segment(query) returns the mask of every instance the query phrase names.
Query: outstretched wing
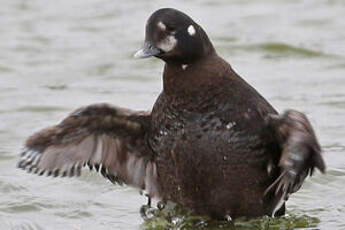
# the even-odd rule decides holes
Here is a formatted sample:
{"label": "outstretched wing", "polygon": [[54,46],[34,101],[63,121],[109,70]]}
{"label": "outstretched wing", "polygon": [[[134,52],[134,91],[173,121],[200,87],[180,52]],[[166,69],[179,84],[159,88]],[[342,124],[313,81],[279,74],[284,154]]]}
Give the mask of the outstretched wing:
{"label": "outstretched wing", "polygon": [[296,192],[301,186],[307,176],[308,175],[312,175],[315,168],[318,168],[323,174],[325,171],[325,164],[321,154],[321,148],[315,135],[313,128],[307,118],[304,114],[294,110],[289,110],[281,115],[270,115],[267,119],[268,124],[278,138],[282,150],[279,162],[280,172],[279,176],[268,188],[265,193],[267,194],[269,191],[274,190],[276,195],[280,197],[273,211],[273,215],[288,198],[289,194]]}
{"label": "outstretched wing", "polygon": [[96,104],[78,109],[66,118],[60,124],[42,130],[30,137],[26,142],[25,147],[18,165],[19,168],[41,175],[45,174],[55,176],[76,176],[80,175],[82,166],[88,165],[90,169],[94,168],[107,178],[114,183],[122,184],[123,182],[141,189],[150,189],[153,196],[157,195],[155,183],[156,179],[156,169],[153,159],[153,154],[146,140],[146,135],[150,127],[150,114],[146,112],[137,112],[104,104]]}

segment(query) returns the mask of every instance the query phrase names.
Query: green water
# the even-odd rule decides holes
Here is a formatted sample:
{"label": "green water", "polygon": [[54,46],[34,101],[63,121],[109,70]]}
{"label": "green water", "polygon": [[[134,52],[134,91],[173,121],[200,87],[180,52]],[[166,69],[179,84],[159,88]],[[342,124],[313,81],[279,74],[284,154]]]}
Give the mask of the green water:
{"label": "green water", "polygon": [[139,213],[139,208],[147,200],[132,188],[114,186],[98,175],[85,172],[80,178],[64,179],[43,178],[28,174],[15,168],[21,146],[27,136],[41,128],[59,121],[69,112],[80,106],[98,102],[106,102],[134,109],[150,109],[161,89],[162,62],[158,60],[133,60],[132,55],[143,42],[145,21],[152,12],[161,7],[175,7],[187,13],[204,27],[220,55],[230,62],[234,69],[260,92],[280,111],[289,108],[297,109],[307,114],[310,118],[322,145],[327,166],[327,175],[317,174],[306,182],[300,191],[292,196],[287,204],[289,216],[284,219],[272,220],[267,217],[257,220],[237,222],[231,225],[219,223],[203,227],[211,229],[260,229],[269,222],[272,229],[345,229],[345,74],[345,2],[341,0],[228,0],[155,1],[69,0],[50,1],[44,0],[0,0],[0,230],[100,229],[135,229],[150,228],[150,222],[144,222]]}
{"label": "green water", "polygon": [[282,217],[276,218],[265,216],[257,218],[240,218],[233,220],[229,217],[224,220],[213,220],[208,217],[186,215],[186,211],[169,201],[167,204],[158,206],[161,208],[146,208],[144,214],[145,221],[140,228],[143,230],[191,230],[189,229],[198,230],[217,230],[221,229],[228,230],[248,230],[252,229],[259,230],[277,230],[300,229],[317,229],[320,222],[318,218],[309,216],[304,214],[288,213]]}

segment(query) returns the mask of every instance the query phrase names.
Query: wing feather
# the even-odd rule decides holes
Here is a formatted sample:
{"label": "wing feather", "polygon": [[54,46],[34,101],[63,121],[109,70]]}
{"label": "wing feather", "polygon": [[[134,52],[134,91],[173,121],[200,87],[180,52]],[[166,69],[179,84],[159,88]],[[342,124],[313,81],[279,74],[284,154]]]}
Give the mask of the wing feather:
{"label": "wing feather", "polygon": [[[107,104],[96,104],[78,109],[69,116],[63,120],[60,124],[44,129],[33,135],[26,141],[25,147],[18,165],[19,168],[41,175],[64,176],[78,176],[81,172],[81,168],[87,165],[92,169],[99,171],[107,178],[114,183],[125,183],[143,189],[150,187],[153,193],[158,194],[158,189],[156,183],[156,174],[153,169],[155,166],[153,153],[147,143],[146,139],[147,133],[150,127],[150,114],[146,112],[137,112],[126,109],[111,106]],[[150,175],[150,179],[145,177]]]}
{"label": "wing feather", "polygon": [[273,132],[279,140],[280,146],[282,150],[279,162],[280,175],[275,180],[267,189],[264,194],[267,194],[273,190],[278,202],[274,205],[273,216],[280,207],[288,199],[289,195],[299,190],[308,174],[311,175],[315,168],[318,168],[323,174],[325,171],[325,164],[321,154],[321,148],[316,137],[313,129],[308,119],[304,114],[294,110],[289,110],[281,115],[270,115],[268,119],[268,125],[275,131]]}

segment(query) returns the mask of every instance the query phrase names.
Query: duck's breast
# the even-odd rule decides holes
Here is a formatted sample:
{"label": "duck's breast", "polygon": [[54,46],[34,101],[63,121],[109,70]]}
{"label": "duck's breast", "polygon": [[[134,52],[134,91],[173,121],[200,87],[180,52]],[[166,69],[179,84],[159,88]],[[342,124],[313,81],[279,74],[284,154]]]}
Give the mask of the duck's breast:
{"label": "duck's breast", "polygon": [[153,127],[150,138],[150,144],[156,154],[157,169],[159,176],[159,183],[162,189],[163,197],[185,205],[200,214],[212,212],[216,215],[221,215],[230,210],[238,212],[247,212],[250,206],[258,207],[253,215],[260,215],[265,210],[260,210],[261,197],[267,185],[273,180],[268,176],[266,167],[271,155],[270,141],[265,140],[260,131],[264,124],[244,117],[240,119],[236,116],[232,117],[230,112],[224,117],[224,111],[217,109],[202,113],[198,112],[191,112],[185,109],[179,110],[162,95],[158,100],[152,113]]}

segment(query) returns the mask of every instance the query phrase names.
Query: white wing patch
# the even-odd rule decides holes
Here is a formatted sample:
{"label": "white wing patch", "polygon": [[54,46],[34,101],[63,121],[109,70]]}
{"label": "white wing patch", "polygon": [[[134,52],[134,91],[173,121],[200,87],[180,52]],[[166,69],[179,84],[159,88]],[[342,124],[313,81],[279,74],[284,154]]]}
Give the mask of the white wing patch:
{"label": "white wing patch", "polygon": [[190,25],[187,29],[187,30],[190,36],[191,34],[191,36],[195,35],[196,31],[193,25]]}

